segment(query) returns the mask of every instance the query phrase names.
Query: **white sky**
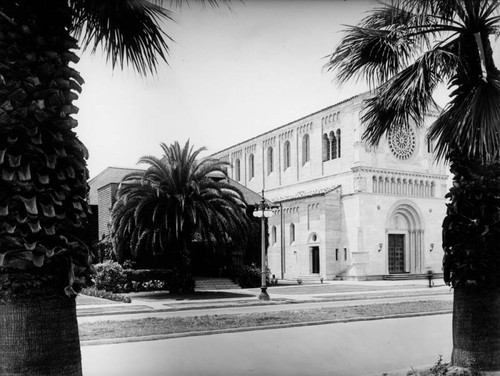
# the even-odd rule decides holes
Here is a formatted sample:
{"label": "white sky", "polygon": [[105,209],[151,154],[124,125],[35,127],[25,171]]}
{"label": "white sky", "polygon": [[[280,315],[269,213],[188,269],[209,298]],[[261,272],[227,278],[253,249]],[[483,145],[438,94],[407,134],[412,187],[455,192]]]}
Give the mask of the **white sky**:
{"label": "white sky", "polygon": [[205,146],[211,154],[365,91],[367,87],[361,83],[340,88],[333,81],[333,74],[324,70],[325,56],[332,52],[338,43],[345,24],[353,25],[366,15],[370,2],[353,0],[345,1],[283,0],[279,1],[247,0],[243,3],[234,1],[230,11],[227,7],[199,9],[195,3],[174,13],[177,23],[166,25],[165,31],[176,41],[171,46],[169,65],[163,64],[155,77],[142,78],[131,70],[113,72],[103,58],[85,53],[76,68],[86,81],[82,94],[76,104],[79,108],[77,133],[89,150],[88,166],[91,178],[109,166],[134,168],[141,155],[161,155],[160,142],[171,143],[178,141],[183,145],[188,138],[196,148]]}

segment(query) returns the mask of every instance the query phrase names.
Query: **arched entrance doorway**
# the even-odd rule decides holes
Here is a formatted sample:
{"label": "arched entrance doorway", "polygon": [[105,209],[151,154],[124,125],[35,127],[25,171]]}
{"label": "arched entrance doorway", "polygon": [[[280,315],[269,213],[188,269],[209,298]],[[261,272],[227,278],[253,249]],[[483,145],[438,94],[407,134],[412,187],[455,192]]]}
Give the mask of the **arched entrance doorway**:
{"label": "arched entrance doorway", "polygon": [[386,269],[388,274],[408,273],[417,274],[423,272],[423,255],[424,233],[420,211],[416,205],[410,200],[402,200],[394,204],[390,211],[386,224],[387,253],[386,262]]}

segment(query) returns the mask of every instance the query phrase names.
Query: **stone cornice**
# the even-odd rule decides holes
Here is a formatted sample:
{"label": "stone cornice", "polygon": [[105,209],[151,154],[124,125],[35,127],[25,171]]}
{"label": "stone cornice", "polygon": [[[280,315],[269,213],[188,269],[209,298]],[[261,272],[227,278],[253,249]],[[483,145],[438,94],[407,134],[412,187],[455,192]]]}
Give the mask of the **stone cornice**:
{"label": "stone cornice", "polygon": [[390,169],[367,167],[363,166],[351,167],[354,174],[359,172],[364,173],[383,174],[387,174],[399,176],[404,177],[414,177],[430,179],[447,180],[449,176],[445,174],[429,173],[424,173],[411,171],[395,170]]}
{"label": "stone cornice", "polygon": [[272,201],[276,203],[294,200],[301,199],[309,197],[324,195],[340,188],[341,186],[342,185],[337,185],[337,186],[318,189],[306,191],[301,191],[294,194],[285,196],[278,197],[274,197],[273,196]]}

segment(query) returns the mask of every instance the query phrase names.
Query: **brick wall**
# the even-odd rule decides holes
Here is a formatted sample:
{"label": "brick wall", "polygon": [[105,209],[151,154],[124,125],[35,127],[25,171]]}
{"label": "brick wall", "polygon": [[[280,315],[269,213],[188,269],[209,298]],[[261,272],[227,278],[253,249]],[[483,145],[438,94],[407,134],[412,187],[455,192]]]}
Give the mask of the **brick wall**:
{"label": "brick wall", "polygon": [[116,193],[118,189],[118,183],[111,183],[98,189],[98,216],[99,220],[98,225],[98,235],[100,240],[105,236],[109,235],[111,210],[112,206],[116,200]]}

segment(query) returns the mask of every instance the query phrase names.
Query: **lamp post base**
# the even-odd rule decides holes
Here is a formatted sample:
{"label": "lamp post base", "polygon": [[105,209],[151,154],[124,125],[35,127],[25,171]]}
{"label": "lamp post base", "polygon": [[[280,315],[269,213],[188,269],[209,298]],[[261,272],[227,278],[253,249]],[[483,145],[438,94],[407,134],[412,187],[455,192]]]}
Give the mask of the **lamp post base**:
{"label": "lamp post base", "polygon": [[259,300],[269,301],[270,299],[270,297],[268,293],[267,292],[267,287],[261,287],[261,292],[258,297]]}

